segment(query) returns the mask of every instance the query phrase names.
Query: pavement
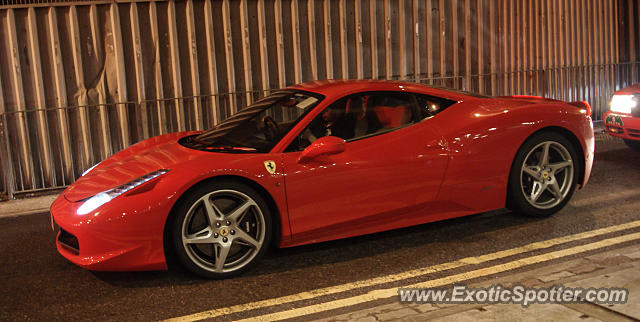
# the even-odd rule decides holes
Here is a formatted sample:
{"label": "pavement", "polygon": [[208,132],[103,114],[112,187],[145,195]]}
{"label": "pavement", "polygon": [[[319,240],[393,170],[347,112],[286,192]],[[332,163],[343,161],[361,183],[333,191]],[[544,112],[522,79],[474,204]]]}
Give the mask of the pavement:
{"label": "pavement", "polygon": [[29,198],[17,199],[0,202],[0,218],[7,217],[12,217],[40,213],[49,211],[49,208],[52,203],[58,196],[58,194],[53,194]]}
{"label": "pavement", "polygon": [[535,289],[546,289],[551,287],[576,288],[608,288],[615,287],[624,288],[629,291],[629,297],[626,304],[601,304],[588,301],[582,295],[576,303],[554,304],[548,303],[525,306],[518,304],[466,304],[402,303],[396,298],[390,303],[381,302],[370,308],[357,310],[314,320],[320,322],[340,322],[345,321],[360,322],[393,321],[545,321],[640,321],[640,244],[614,250],[598,253],[585,257],[493,279],[479,283],[472,283],[465,286],[472,288],[488,288],[494,285],[500,285],[503,289],[519,285]]}

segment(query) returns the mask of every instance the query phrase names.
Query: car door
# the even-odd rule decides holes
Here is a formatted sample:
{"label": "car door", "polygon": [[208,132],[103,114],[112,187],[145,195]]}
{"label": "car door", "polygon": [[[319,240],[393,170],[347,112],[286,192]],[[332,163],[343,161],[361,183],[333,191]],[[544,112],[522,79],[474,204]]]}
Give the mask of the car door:
{"label": "car door", "polygon": [[[346,141],[344,152],[331,155],[326,155],[303,162],[299,160],[304,147],[289,149],[294,151],[283,153],[283,164],[286,175],[285,184],[290,222],[294,240],[300,243],[333,239],[415,224],[423,212],[437,196],[447,163],[448,155],[443,139],[431,125],[431,119],[424,119],[415,95],[406,93],[352,94],[349,102],[339,101],[331,105],[340,105],[351,114],[357,114],[358,121],[351,123],[356,129],[350,132],[353,137],[343,137]],[[362,131],[362,119],[368,119],[368,130]],[[359,101],[362,107],[356,107],[354,101]],[[314,128],[314,119],[307,129]],[[399,106],[407,110],[393,110]]]}

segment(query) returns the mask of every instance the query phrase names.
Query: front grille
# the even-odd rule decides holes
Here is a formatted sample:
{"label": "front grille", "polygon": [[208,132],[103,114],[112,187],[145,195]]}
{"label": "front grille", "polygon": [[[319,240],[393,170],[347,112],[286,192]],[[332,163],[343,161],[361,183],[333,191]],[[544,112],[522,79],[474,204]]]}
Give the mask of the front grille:
{"label": "front grille", "polygon": [[624,131],[621,127],[609,125],[607,125],[605,126],[608,131],[614,133],[623,133]]}
{"label": "front grille", "polygon": [[630,136],[635,137],[636,137],[640,138],[640,130],[632,129],[627,129],[627,132],[628,130]]}
{"label": "front grille", "polygon": [[68,232],[61,228],[58,236],[58,240],[60,243],[68,248],[77,255],[79,252],[79,246],[78,239],[74,236]]}

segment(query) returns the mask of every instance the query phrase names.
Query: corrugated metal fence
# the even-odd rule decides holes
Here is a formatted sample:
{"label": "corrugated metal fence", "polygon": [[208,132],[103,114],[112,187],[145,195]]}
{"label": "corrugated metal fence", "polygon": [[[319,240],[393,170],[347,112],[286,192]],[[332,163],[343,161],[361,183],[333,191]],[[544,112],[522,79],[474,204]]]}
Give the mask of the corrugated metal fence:
{"label": "corrugated metal fence", "polygon": [[8,1],[0,9],[0,158],[3,171],[0,184],[4,196],[62,187],[73,181],[83,170],[119,150],[150,136],[176,131],[207,128],[271,90],[307,80],[331,78],[369,78],[398,79],[449,86],[492,95],[529,94],[569,100],[587,100],[593,105],[597,119],[606,108],[606,100],[615,89],[638,81],[638,3],[634,0],[265,0],[256,1],[206,0],[200,1],[65,2]]}

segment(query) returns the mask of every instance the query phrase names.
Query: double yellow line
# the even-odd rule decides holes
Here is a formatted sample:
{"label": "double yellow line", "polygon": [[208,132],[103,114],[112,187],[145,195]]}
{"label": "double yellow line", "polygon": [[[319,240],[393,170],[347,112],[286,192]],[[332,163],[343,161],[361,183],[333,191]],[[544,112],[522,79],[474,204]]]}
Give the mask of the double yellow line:
{"label": "double yellow line", "polygon": [[[353,290],[361,288],[375,286],[475,264],[479,264],[527,252],[544,249],[563,244],[639,227],[640,220],[623,224],[533,243],[523,246],[475,257],[468,257],[455,261],[390,275],[309,291],[287,296],[211,310],[171,319],[166,321],[194,321],[275,306]],[[428,288],[441,286],[490,275],[589,251],[640,239],[640,232],[637,232],[552,252],[520,259],[488,267],[410,285],[402,286],[412,288]],[[369,291],[365,294],[346,298],[254,317],[242,321],[256,321],[289,319],[377,300],[397,296],[397,287]]]}

